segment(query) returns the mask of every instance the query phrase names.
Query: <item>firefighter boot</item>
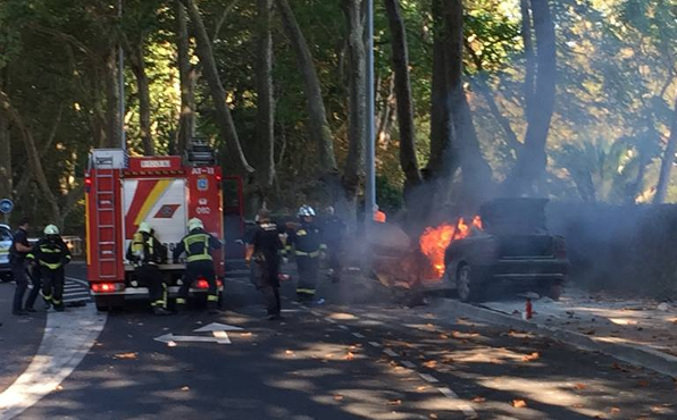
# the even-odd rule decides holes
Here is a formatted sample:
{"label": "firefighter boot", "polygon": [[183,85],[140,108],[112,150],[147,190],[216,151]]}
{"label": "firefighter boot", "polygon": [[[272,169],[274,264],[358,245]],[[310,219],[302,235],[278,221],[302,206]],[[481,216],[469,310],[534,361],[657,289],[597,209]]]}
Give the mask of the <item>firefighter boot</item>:
{"label": "firefighter boot", "polygon": [[187,302],[186,298],[178,297],[175,302],[176,312],[178,313],[186,312]]}
{"label": "firefighter boot", "polygon": [[207,304],[208,314],[212,315],[216,315],[222,313],[218,306],[218,295],[211,295],[211,294],[207,296]]}
{"label": "firefighter boot", "polygon": [[154,314],[160,316],[172,315],[171,314],[171,312],[164,308],[160,306],[155,306],[153,309]]}

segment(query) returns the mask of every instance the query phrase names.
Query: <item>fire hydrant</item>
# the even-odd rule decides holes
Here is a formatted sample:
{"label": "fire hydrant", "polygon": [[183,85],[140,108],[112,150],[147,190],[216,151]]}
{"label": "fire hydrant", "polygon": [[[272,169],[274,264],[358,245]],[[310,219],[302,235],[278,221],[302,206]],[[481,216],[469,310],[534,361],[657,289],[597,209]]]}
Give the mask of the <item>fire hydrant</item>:
{"label": "fire hydrant", "polygon": [[525,311],[524,315],[524,319],[528,320],[532,318],[533,313],[533,309],[531,300],[530,298],[526,298]]}

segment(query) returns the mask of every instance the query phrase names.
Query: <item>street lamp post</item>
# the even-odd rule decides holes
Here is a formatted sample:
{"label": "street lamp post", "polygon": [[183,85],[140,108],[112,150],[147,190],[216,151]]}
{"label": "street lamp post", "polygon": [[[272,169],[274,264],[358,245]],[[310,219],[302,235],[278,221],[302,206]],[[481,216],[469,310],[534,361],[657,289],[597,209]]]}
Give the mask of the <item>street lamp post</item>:
{"label": "street lamp post", "polygon": [[374,97],[374,13],[373,0],[367,0],[367,14],[366,18],[367,26],[367,58],[366,62],[367,70],[367,86],[366,90],[367,96],[367,119],[366,142],[366,175],[365,198],[365,226],[368,227],[373,221],[374,211],[376,206],[375,165],[375,127],[374,114],[375,110]]}

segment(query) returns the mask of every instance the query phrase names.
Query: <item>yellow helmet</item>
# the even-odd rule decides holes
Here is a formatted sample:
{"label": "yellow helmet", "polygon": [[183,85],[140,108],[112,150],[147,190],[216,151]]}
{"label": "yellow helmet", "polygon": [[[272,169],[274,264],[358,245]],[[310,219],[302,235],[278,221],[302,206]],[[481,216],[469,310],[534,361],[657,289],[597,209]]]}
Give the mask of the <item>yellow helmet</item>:
{"label": "yellow helmet", "polygon": [[188,230],[191,231],[200,228],[200,229],[204,229],[204,225],[202,221],[198,218],[193,218],[188,221]]}
{"label": "yellow helmet", "polygon": [[139,232],[150,234],[152,229],[150,225],[146,222],[142,222],[139,224],[138,231]]}

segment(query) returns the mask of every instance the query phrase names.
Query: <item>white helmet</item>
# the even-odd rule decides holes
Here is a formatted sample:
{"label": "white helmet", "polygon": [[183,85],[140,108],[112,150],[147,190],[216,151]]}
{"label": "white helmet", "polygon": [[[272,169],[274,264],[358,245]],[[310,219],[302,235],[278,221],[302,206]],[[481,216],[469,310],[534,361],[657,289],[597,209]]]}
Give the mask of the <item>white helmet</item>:
{"label": "white helmet", "polygon": [[204,229],[204,225],[202,221],[198,218],[193,218],[188,221],[188,230],[191,231],[200,228],[200,229]]}
{"label": "white helmet", "polygon": [[138,231],[139,232],[150,234],[152,229],[150,225],[146,222],[142,222],[139,224]]}
{"label": "white helmet", "polygon": [[46,235],[59,235],[59,231],[58,227],[52,224],[45,226],[43,233]]}
{"label": "white helmet", "polygon": [[316,214],[314,210],[311,206],[303,204],[299,209],[298,212],[298,216],[301,217],[314,217]]}

